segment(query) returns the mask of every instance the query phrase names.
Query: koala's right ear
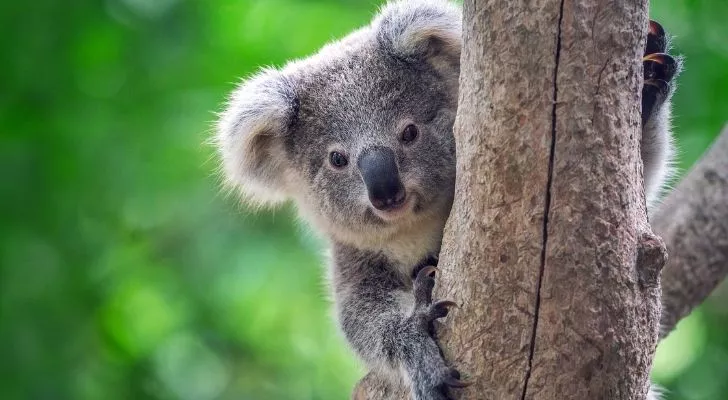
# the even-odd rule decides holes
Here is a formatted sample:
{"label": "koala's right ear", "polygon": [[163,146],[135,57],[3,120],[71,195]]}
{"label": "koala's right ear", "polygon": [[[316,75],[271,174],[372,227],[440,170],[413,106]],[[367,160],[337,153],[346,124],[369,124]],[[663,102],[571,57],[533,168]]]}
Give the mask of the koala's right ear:
{"label": "koala's right ear", "polygon": [[290,162],[284,146],[284,137],[298,118],[299,104],[292,82],[279,71],[272,69],[265,69],[241,84],[230,95],[228,102],[218,121],[215,142],[222,160],[222,169],[228,184],[240,188],[244,197],[248,200],[260,205],[276,203],[286,199],[287,174],[291,173]]}
{"label": "koala's right ear", "polygon": [[446,0],[397,0],[387,4],[382,8],[372,24],[377,36],[380,46],[391,54],[402,59],[411,61],[424,60],[429,62],[440,68],[447,68],[448,64],[455,67],[459,70],[459,62],[462,44],[462,15],[458,6]]}

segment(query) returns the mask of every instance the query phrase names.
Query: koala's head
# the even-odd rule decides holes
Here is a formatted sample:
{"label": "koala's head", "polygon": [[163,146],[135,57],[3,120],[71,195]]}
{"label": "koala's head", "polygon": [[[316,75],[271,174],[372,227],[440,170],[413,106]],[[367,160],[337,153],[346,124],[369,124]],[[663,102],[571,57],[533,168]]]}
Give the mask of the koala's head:
{"label": "koala's head", "polygon": [[444,1],[402,1],[385,6],[371,24],[324,48],[314,56],[291,63],[281,70],[266,69],[244,82],[234,91],[218,123],[217,140],[226,178],[254,203],[269,204],[292,197],[304,216],[316,226],[337,238],[354,242],[373,237],[385,240],[402,229],[409,229],[423,221],[446,219],[452,202],[455,177],[455,147],[452,129],[456,112],[461,40],[460,11]]}

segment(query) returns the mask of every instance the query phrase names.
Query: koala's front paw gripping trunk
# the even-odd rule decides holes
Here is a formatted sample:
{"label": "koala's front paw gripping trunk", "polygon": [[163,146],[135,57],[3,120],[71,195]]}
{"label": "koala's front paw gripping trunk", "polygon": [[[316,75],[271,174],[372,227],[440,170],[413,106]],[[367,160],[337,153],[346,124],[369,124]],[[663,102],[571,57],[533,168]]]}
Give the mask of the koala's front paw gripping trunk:
{"label": "koala's front paw gripping trunk", "polygon": [[[459,372],[447,365],[433,336],[433,321],[447,315],[448,310],[456,304],[450,301],[432,301],[432,291],[436,269],[429,265],[418,271],[413,282],[413,292],[409,291],[406,285],[389,270],[369,266],[355,269],[359,279],[340,280],[348,283],[346,288],[337,288],[337,302],[343,330],[351,345],[370,366],[386,374],[406,373],[403,380],[409,384],[414,400],[449,400],[449,389],[467,386],[468,382],[461,381]],[[361,272],[366,272],[366,276],[362,278]],[[350,267],[344,270],[353,273]]]}

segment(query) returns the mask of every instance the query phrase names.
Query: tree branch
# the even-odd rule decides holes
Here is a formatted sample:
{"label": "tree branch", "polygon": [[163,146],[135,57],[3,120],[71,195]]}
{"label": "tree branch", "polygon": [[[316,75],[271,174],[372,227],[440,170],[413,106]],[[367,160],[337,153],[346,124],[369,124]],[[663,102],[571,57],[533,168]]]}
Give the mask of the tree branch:
{"label": "tree branch", "polygon": [[728,274],[728,124],[711,147],[674,190],[667,197],[654,216],[653,230],[663,236],[670,254],[670,257],[662,277],[663,287],[663,309],[661,321],[661,333],[663,337],[672,330],[679,321],[697,307]]}

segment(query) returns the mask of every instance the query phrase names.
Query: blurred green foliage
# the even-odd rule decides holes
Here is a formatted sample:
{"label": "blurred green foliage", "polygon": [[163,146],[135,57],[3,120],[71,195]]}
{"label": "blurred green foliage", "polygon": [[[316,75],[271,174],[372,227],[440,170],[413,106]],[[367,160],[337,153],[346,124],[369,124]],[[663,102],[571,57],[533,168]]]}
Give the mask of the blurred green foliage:
{"label": "blurred green foliage", "polygon": [[[310,54],[324,43],[366,23],[376,8],[375,0],[292,1],[198,0],[38,0],[34,2],[0,1],[0,293],[0,399],[344,399],[362,372],[331,321],[321,262],[322,243],[297,223],[291,209],[255,215],[219,192],[212,150],[205,144],[214,114],[235,81],[262,65],[281,65],[285,60]],[[676,99],[676,121],[682,168],[688,168],[705,149],[728,116],[728,3],[720,1],[662,0],[653,4],[653,16],[676,35],[676,51],[686,55],[687,64]],[[660,349],[655,376],[671,390],[670,399],[728,399],[728,293],[723,290],[684,323]]]}

